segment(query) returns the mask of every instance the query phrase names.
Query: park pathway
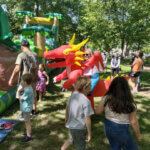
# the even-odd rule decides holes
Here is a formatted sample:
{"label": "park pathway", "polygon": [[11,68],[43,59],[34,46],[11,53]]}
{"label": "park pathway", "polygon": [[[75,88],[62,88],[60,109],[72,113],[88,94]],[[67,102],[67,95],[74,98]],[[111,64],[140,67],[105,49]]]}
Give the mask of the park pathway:
{"label": "park pathway", "polygon": [[[141,87],[140,91],[138,93],[143,96],[150,98],[150,85],[142,87]],[[150,67],[146,66],[144,66],[144,71],[149,72],[150,72]],[[149,78],[150,78],[150,77],[149,76]]]}

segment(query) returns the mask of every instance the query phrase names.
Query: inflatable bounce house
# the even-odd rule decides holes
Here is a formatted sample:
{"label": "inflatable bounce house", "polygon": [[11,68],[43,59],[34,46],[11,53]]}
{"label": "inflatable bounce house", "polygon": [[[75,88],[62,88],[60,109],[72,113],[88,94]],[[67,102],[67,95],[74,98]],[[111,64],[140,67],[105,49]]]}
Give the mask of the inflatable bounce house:
{"label": "inflatable bounce house", "polygon": [[[15,62],[18,54],[20,51],[20,44],[22,40],[22,39],[26,39],[30,42],[31,50],[34,51],[38,54],[40,62],[44,62],[44,60],[43,55],[44,51],[48,51],[57,47],[58,41],[58,30],[59,20],[64,20],[63,16],[61,14],[53,13],[46,14],[45,17],[34,17],[32,13],[28,11],[18,11],[16,12],[17,16],[19,16],[25,19],[25,23],[22,30],[21,29],[21,34],[20,39],[18,39],[14,41],[12,40],[13,36],[13,35],[10,31],[9,23],[8,18],[6,14],[0,6],[0,49],[1,53],[0,58],[0,114],[4,112],[7,108],[13,104],[16,100],[15,96],[16,92],[16,86],[12,88],[13,87],[9,87],[8,82],[13,70],[15,66]],[[17,83],[17,77],[16,79],[16,85]]]}
{"label": "inflatable bounce house", "polygon": [[26,11],[17,11],[16,14],[17,16],[22,18],[24,21],[23,29],[21,30],[21,34],[20,39],[13,41],[17,44],[20,44],[23,39],[27,39],[30,43],[30,46],[31,50],[37,53],[39,57],[42,62],[44,61],[43,56],[43,54],[46,49],[46,51],[57,48],[58,46],[58,34],[59,20],[62,21],[64,21],[64,17],[60,14],[56,13],[51,13],[45,14],[45,17],[35,17],[32,12]]}

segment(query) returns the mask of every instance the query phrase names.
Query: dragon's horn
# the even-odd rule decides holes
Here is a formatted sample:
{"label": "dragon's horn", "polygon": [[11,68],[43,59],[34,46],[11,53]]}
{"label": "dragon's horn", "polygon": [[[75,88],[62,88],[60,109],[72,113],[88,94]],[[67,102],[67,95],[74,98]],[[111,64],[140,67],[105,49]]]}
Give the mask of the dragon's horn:
{"label": "dragon's horn", "polygon": [[63,53],[64,55],[68,55],[70,51],[71,52],[80,50],[80,48],[86,44],[88,40],[88,37],[87,39],[77,45],[73,46],[72,50],[71,48],[69,48],[64,50]]}
{"label": "dragon's horn", "polygon": [[77,51],[78,50],[87,43],[88,39],[87,37],[87,39],[77,45],[74,46],[72,50],[73,51]]}
{"label": "dragon's horn", "polygon": [[81,55],[81,57],[84,53],[85,55],[85,53],[81,51],[77,51],[76,53],[75,51],[75,56],[77,56]]}
{"label": "dragon's horn", "polygon": [[75,61],[75,64],[81,67],[81,64],[77,61]]}
{"label": "dragon's horn", "polygon": [[70,42],[69,41],[69,46],[73,46],[75,39],[75,33],[74,33]]}
{"label": "dragon's horn", "polygon": [[82,57],[75,57],[74,61],[75,59],[77,61],[78,60],[83,61],[85,59]]}

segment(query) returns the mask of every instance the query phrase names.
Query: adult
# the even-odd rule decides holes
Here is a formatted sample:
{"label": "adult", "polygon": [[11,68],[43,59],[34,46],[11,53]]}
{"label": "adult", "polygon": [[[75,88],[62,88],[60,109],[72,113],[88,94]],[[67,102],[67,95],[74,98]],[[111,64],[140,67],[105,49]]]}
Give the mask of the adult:
{"label": "adult", "polygon": [[105,52],[102,54],[102,55],[104,67],[104,71],[102,71],[107,73],[107,56]]}
{"label": "adult", "polygon": [[131,56],[130,64],[131,66],[134,61],[136,57],[136,55],[137,54],[133,53],[132,52]]}
{"label": "adult", "polygon": [[15,64],[16,65],[9,80],[8,84],[11,86],[12,86],[15,78],[18,73],[19,73],[18,83],[18,87],[16,95],[17,100],[19,98],[19,94],[18,91],[23,87],[23,83],[21,81],[22,75],[26,73],[31,73],[33,78],[32,86],[34,93],[34,101],[32,113],[34,115],[36,115],[36,100],[37,102],[36,95],[36,85],[38,80],[37,80],[38,78],[37,73],[38,61],[38,57],[36,53],[31,51],[30,49],[30,45],[28,41],[27,40],[23,40],[21,43],[21,47],[22,51],[17,57]]}
{"label": "adult", "polygon": [[[96,66],[98,65],[95,65],[89,68],[90,69],[85,70],[84,75],[84,76],[88,76],[91,77],[91,89],[90,91],[91,93],[99,80],[99,75],[100,69]],[[85,50],[84,59],[84,61],[88,61],[88,59],[95,53],[92,51],[93,50],[89,48]]]}
{"label": "adult", "polygon": [[137,93],[138,91],[138,78],[141,72],[142,66],[143,66],[143,62],[142,58],[143,56],[143,52],[139,51],[138,50],[136,54],[137,58],[135,58],[135,59],[131,66],[132,68],[132,70],[129,75],[131,78],[129,79],[129,83],[132,88],[132,93]]}
{"label": "adult", "polygon": [[[91,78],[91,89],[89,93],[88,94],[88,98],[90,99],[93,110],[94,108],[94,101],[92,96],[91,95],[92,92],[94,88],[99,80],[99,76],[100,68],[99,69],[98,65],[95,64],[95,65],[84,71],[84,76],[87,76]],[[94,53],[91,48],[89,48],[85,50],[84,59],[84,61],[88,61],[89,59]]]}
{"label": "adult", "polygon": [[119,74],[119,70],[120,60],[118,56],[118,54],[115,54],[111,60],[111,76],[113,76],[117,74]]}

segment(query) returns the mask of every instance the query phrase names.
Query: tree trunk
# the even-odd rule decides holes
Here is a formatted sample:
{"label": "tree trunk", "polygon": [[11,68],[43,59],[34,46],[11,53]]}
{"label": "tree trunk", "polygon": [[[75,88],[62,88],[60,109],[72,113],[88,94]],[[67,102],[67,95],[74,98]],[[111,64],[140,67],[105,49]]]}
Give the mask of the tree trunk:
{"label": "tree trunk", "polygon": [[38,8],[39,6],[38,1],[35,1],[34,6],[34,15],[37,16],[38,16],[39,12],[38,13]]}
{"label": "tree trunk", "polygon": [[123,39],[122,38],[121,46],[122,52],[121,57],[124,58],[126,53],[127,47],[127,42]]}
{"label": "tree trunk", "polygon": [[138,44],[137,50],[140,50],[141,48],[141,43],[139,41]]}

